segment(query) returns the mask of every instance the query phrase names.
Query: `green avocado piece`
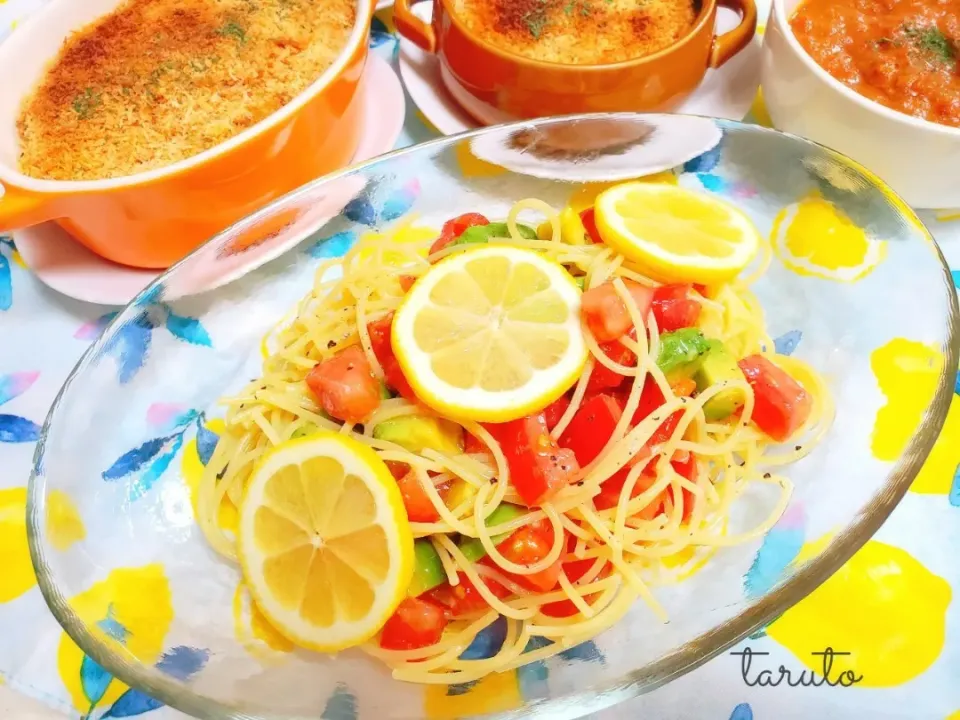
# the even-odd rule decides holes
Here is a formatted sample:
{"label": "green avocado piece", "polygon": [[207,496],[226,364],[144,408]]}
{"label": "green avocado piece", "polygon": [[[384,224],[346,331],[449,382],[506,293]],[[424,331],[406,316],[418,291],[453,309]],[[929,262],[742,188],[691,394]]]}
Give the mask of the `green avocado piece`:
{"label": "green avocado piece", "polygon": [[[493,222],[486,225],[478,225],[467,228],[454,242],[455,245],[466,244],[487,243],[491,237],[499,237],[508,238],[510,235],[507,224],[502,222]],[[520,235],[526,239],[537,239],[537,234],[534,228],[518,223],[517,228]]]}
{"label": "green avocado piece", "polygon": [[419,454],[429,448],[446,455],[456,455],[463,452],[463,431],[461,426],[450,421],[426,415],[406,415],[386,420],[376,425],[373,430],[374,438],[394,443],[411,452]]}
{"label": "green avocado piece", "polygon": [[[527,512],[525,508],[507,503],[501,503],[488,517],[485,522],[486,527],[493,527],[513,520],[523,515]],[[487,552],[478,538],[463,538],[459,544],[460,549],[470,562],[476,562],[486,556]],[[510,533],[503,533],[492,537],[495,546],[509,537]]]}
{"label": "green avocado piece", "polygon": [[415,561],[413,577],[408,589],[408,596],[416,597],[442,584],[447,578],[439,555],[431,542],[424,538],[414,540],[414,551]]}
{"label": "green avocado piece", "polygon": [[[731,380],[743,380],[744,376],[733,356],[719,340],[709,340],[709,350],[703,355],[694,377],[699,393],[718,383]],[[705,417],[709,421],[720,421],[732,415],[743,403],[743,394],[738,389],[723,390],[706,402],[703,408]]]}
{"label": "green avocado piece", "polygon": [[660,335],[660,346],[656,363],[671,382],[683,378],[691,378],[699,366],[702,357],[709,348],[709,343],[700,331],[695,328],[685,328],[672,332]]}

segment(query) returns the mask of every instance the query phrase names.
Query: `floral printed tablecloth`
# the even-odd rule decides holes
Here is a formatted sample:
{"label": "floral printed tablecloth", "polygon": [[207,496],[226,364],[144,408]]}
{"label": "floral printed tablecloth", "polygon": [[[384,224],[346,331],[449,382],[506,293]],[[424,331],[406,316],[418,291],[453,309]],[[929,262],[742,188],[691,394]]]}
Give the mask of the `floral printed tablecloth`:
{"label": "floral printed tablecloth", "polygon": [[[653,694],[601,713],[603,720],[639,717],[728,720],[789,720],[794,718],[910,718],[911,720],[960,720],[960,603],[952,596],[960,588],[960,381],[942,436],[912,490],[879,533],[828,583],[749,641]],[[24,508],[28,475],[37,432],[58,389],[76,361],[109,318],[108,309],[71,300],[37,282],[23,263],[11,238],[0,237],[0,717],[35,718],[91,715],[93,718],[143,716],[154,719],[184,717],[137,692],[128,691],[75,648],[50,614],[36,585],[25,536]],[[899,417],[909,417],[918,381],[916,370],[930,350],[905,343],[893,343],[874,361],[878,383],[892,411],[886,426],[877,419],[876,442],[897,443]],[[814,539],[806,537],[802,517],[786,517],[770,534],[747,580],[759,593]],[[922,213],[954,270],[955,281],[960,286],[960,214]],[[0,42],[42,0],[0,0]],[[434,137],[436,133],[408,99],[407,123],[397,144],[400,147]],[[377,15],[370,40],[378,52],[394,60],[397,44],[388,12]],[[484,693],[471,693],[472,712],[493,709],[504,697],[523,693],[514,680],[489,685],[490,708],[476,706],[484,704]],[[194,673],[207,658],[173,648],[161,660],[171,673]],[[68,505],[57,509],[62,520],[57,541],[69,544],[84,536],[85,529]],[[167,329],[187,341],[203,342],[203,329],[193,322],[167,323]],[[333,697],[322,717],[329,720],[351,720],[352,703]],[[829,647],[850,654],[833,658],[828,685],[816,678],[824,673],[823,655],[812,655]],[[828,249],[820,248],[820,261],[829,273],[850,259],[830,258]],[[445,713],[456,713],[467,698],[452,695],[439,703]],[[184,475],[199,453],[188,444],[176,460],[184,464]],[[760,99],[750,117],[758,123],[767,121]],[[860,678],[851,688],[839,681],[845,670]],[[169,423],[169,408],[157,408],[156,423]],[[705,187],[710,183],[709,168],[703,168]]]}

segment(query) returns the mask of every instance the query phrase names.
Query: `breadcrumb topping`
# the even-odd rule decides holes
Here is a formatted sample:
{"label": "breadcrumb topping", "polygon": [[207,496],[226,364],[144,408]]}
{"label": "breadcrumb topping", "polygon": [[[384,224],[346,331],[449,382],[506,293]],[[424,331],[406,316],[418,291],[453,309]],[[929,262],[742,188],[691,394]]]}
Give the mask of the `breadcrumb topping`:
{"label": "breadcrumb topping", "polygon": [[356,19],[355,0],[129,0],[114,12],[70,36],[36,89],[23,103],[17,125],[21,148],[20,170],[38,179],[83,180],[114,178],[169,165],[209,149],[248,128],[288,103],[332,64],[348,39]]}

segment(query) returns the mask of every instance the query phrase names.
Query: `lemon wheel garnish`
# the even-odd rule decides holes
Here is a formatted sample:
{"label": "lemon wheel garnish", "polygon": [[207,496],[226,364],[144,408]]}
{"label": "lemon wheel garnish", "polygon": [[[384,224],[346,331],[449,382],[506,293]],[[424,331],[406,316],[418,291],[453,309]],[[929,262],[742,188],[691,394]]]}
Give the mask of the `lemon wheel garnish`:
{"label": "lemon wheel garnish", "polygon": [[361,644],[377,633],[404,597],[413,573],[413,539],[396,482],[373,450],[350,438],[334,433],[321,433],[280,444],[263,456],[249,480],[241,510],[239,534],[239,555],[245,581],[263,615],[284,635],[299,645],[323,652],[332,652]]}
{"label": "lemon wheel garnish", "polygon": [[698,282],[707,284],[729,280],[747,266],[756,254],[761,241],[757,230],[749,218],[737,208],[712,196],[669,184],[631,182],[613,186],[599,195],[595,207],[596,224],[604,242],[661,280]]}
{"label": "lemon wheel garnish", "polygon": [[394,316],[392,347],[410,384],[424,402],[441,413],[457,418],[503,423],[537,411],[559,397],[579,376],[588,357],[579,319],[580,290],[564,267],[528,249],[491,245],[454,254],[432,267],[413,287]]}

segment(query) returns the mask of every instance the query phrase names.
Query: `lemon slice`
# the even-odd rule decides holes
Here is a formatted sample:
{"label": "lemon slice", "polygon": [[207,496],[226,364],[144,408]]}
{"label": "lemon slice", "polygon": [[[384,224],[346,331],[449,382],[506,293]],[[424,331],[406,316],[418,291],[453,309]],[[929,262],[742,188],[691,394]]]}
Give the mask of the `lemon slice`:
{"label": "lemon slice", "polygon": [[658,279],[666,281],[684,281],[708,284],[729,280],[747,266],[756,254],[760,243],[760,235],[748,217],[732,205],[708,195],[669,184],[631,182],[613,186],[599,195],[595,207],[595,218],[598,230],[605,242],[627,258],[640,264]]}
{"label": "lemon slice", "polygon": [[332,652],[364,643],[378,632],[402,600],[413,576],[413,540],[399,490],[387,467],[371,449],[350,438],[334,433],[320,433],[283,443],[266,453],[250,477],[240,513],[239,554],[244,578],[261,612],[275,628],[296,644],[322,652]]}
{"label": "lemon slice", "polygon": [[403,371],[419,398],[442,414],[457,418],[491,422],[504,422],[524,416],[549,405],[578,379],[588,356],[579,321],[580,290],[564,267],[528,249],[491,245],[454,254],[432,267],[412,288],[395,315],[391,343]]}

